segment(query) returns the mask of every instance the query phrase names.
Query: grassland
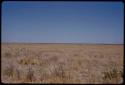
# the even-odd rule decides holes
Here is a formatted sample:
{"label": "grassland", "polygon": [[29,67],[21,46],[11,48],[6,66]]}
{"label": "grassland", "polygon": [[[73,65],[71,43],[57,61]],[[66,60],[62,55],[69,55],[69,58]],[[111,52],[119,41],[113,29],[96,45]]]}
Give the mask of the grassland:
{"label": "grassland", "polygon": [[104,84],[110,83],[115,84],[124,82],[123,81],[123,45],[97,45],[77,44],[4,44],[3,42],[1,49],[1,78],[3,83],[68,83],[95,84]]}

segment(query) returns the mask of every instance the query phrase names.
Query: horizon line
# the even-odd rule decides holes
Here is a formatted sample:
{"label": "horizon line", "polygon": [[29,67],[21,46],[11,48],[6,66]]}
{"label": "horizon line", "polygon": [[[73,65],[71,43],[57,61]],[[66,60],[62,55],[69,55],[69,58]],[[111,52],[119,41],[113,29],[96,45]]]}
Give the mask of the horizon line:
{"label": "horizon line", "polygon": [[49,43],[45,42],[47,43],[43,42],[45,43],[32,42],[1,42],[1,44],[94,44],[107,45],[124,45],[124,43]]}

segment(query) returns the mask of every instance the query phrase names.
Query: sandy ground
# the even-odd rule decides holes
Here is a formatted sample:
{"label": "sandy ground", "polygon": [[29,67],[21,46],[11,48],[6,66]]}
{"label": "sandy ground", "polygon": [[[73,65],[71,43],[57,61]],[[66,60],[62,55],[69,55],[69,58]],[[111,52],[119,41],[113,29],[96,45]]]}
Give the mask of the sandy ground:
{"label": "sandy ground", "polygon": [[74,83],[91,84],[118,83],[122,83],[123,81],[123,45],[96,45],[76,44],[2,44],[1,51],[1,78],[3,83]]}

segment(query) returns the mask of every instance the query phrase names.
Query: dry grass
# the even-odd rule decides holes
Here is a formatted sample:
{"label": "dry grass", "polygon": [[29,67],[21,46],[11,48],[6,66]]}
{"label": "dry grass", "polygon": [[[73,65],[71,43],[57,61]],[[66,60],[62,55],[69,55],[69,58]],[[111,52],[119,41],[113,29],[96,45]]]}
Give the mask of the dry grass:
{"label": "dry grass", "polygon": [[105,71],[103,73],[103,78],[105,82],[103,83],[118,83],[118,81],[121,82],[123,80],[119,81],[119,79],[123,77],[123,70],[122,69],[118,69],[116,65],[113,65]]}
{"label": "dry grass", "polygon": [[24,81],[28,82],[26,81],[31,82],[35,79],[33,70],[29,67],[26,77],[26,80]]}
{"label": "dry grass", "polygon": [[4,71],[4,75],[8,76],[9,77],[13,77],[14,73],[14,67],[13,66],[10,66],[6,67]]}
{"label": "dry grass", "polygon": [[68,83],[97,84],[102,84],[113,83],[111,84],[123,83],[123,45],[90,45],[70,44],[2,44],[2,50],[1,62],[2,66],[1,73],[1,78],[3,83]]}

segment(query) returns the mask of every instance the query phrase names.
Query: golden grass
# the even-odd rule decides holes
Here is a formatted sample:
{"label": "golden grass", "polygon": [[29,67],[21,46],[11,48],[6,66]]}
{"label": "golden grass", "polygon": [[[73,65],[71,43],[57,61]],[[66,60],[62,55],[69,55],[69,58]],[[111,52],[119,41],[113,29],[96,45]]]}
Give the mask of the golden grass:
{"label": "golden grass", "polygon": [[67,44],[2,44],[2,50],[1,62],[2,66],[1,73],[1,78],[3,83],[70,83],[89,84],[105,84],[109,83],[113,84],[122,83],[123,81],[123,45],[93,45]]}

